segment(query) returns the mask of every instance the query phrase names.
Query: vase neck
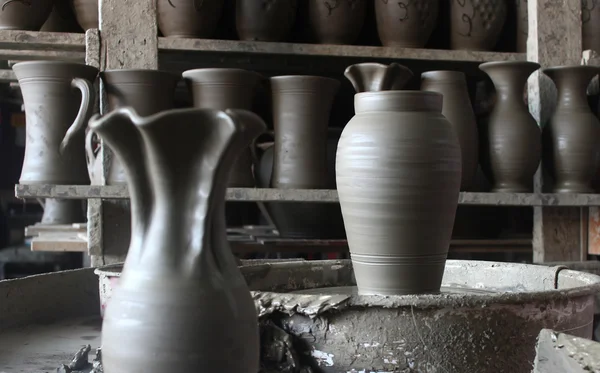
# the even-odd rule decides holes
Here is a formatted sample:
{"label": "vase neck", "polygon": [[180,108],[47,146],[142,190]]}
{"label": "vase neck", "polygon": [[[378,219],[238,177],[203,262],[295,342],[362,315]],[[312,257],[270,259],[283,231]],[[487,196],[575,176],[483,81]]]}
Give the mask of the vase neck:
{"label": "vase neck", "polygon": [[558,71],[550,76],[557,88],[557,108],[582,109],[590,110],[587,99],[587,88],[591,79],[595,74],[588,70],[566,70],[564,71]]}
{"label": "vase neck", "polygon": [[480,65],[480,69],[487,73],[494,85],[497,96],[497,105],[513,107],[526,107],[524,96],[525,88],[528,78],[533,72],[539,68],[539,64],[531,62],[493,62]]}

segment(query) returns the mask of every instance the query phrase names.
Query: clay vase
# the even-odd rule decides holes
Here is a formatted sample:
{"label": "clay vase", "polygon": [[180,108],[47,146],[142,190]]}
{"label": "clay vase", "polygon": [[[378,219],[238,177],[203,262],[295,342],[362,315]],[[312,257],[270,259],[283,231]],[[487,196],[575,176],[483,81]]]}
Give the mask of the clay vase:
{"label": "clay vase", "polygon": [[563,66],[544,69],[543,73],[550,77],[554,82],[558,91],[558,101],[554,112],[549,121],[543,128],[544,164],[554,179],[554,193],[593,193],[591,182],[600,165],[600,123],[589,107],[586,94],[587,87],[592,78],[600,72],[600,68],[595,66]]}
{"label": "clay vase", "polygon": [[54,5],[54,0],[0,0],[0,30],[20,30],[39,31],[48,18]]}
{"label": "clay vase", "polygon": [[130,373],[133,366],[139,372],[155,373],[178,372],[227,372],[256,373],[259,368],[259,339],[257,314],[249,290],[228,244],[225,230],[224,207],[228,171],[237,157],[265,127],[261,119],[252,113],[242,110],[227,111],[186,109],[164,111],[149,117],[140,117],[130,108],[120,108],[101,118],[97,116],[90,121],[90,126],[111,148],[125,168],[131,197],[132,231],[129,249],[118,287],[114,291],[105,311],[102,330],[102,355],[104,371],[112,373]]}
{"label": "clay vase", "polygon": [[528,0],[515,0],[516,10],[516,52],[521,53],[527,53],[527,47],[528,31],[529,27],[528,22]]}
{"label": "clay vase", "polygon": [[[110,70],[100,73],[107,97],[108,111],[127,106],[132,107],[139,115],[148,116],[174,107],[174,100],[175,90],[180,77],[168,72],[142,69],[132,70],[122,69],[124,70]],[[86,138],[86,157],[92,185],[113,185],[126,184],[124,171],[117,159],[112,158],[108,167],[108,173],[103,183],[102,180],[102,163],[97,153],[92,146],[93,131],[88,131]]]}
{"label": "clay vase", "polygon": [[85,217],[84,219],[82,204],[80,200],[64,199],[46,199],[42,205],[44,211],[41,222],[43,224],[53,225],[66,224],[81,223],[85,222]]}
{"label": "clay vase", "polygon": [[50,15],[47,20],[39,31],[50,32],[78,33],[82,31],[76,20],[70,0],[55,0],[55,5]]}
{"label": "clay vase", "polygon": [[581,1],[582,41],[582,46],[583,50],[593,50],[600,53],[600,3],[596,0],[583,0]]}
{"label": "clay vase", "polygon": [[224,0],[157,0],[158,24],[159,29],[165,37],[180,38],[210,38],[214,33],[222,14],[223,8]]}
{"label": "clay vase", "polygon": [[[194,108],[225,110],[225,108],[251,110],[256,89],[263,76],[254,72],[240,69],[214,68],[206,68],[185,71],[182,75],[192,93]],[[233,167],[228,186],[233,187],[254,187],[255,183],[252,171],[252,153],[249,147],[240,157]]]}
{"label": "clay vase", "polygon": [[497,98],[496,103],[488,120],[481,124],[481,163],[483,172],[492,184],[492,192],[532,192],[533,186],[533,177],[539,166],[542,146],[540,129],[536,121],[532,116],[523,98],[523,94],[528,77],[541,66],[533,62],[509,61],[507,62],[494,62],[484,63],[479,66],[491,79],[495,86]]}
{"label": "clay vase", "polygon": [[368,76],[361,76],[361,64],[350,66],[344,73],[358,92],[355,96],[355,115],[345,127],[338,145],[336,168],[337,187],[359,294],[394,295],[439,292],[456,212],[461,180],[461,151],[457,136],[449,121],[442,114],[443,96],[435,92],[387,90],[361,92],[360,88],[369,85],[363,82]]}
{"label": "clay vase", "polygon": [[421,48],[425,46],[435,28],[438,19],[439,7],[439,0],[406,0],[402,1],[380,0],[375,0],[375,8],[377,28],[381,43],[385,46],[415,48]]}
{"label": "clay vase", "polygon": [[[340,204],[324,203],[286,203],[265,203],[267,211],[281,237],[288,238],[296,237],[322,239],[345,239],[345,234]],[[341,133],[341,129],[333,128],[328,128],[327,134],[326,157],[327,176],[325,189],[336,189],[335,172],[335,165],[337,146]],[[257,185],[261,188],[267,188],[271,187],[274,159],[274,146],[270,146],[265,149],[260,158],[256,168]]]}
{"label": "clay vase", "polygon": [[441,93],[444,96],[442,113],[449,121],[457,134],[461,149],[462,171],[461,190],[465,191],[470,190],[478,167],[478,154],[479,150],[477,124],[474,112],[471,103],[468,91],[466,78],[464,73],[455,71],[432,71],[421,74],[421,90]]}
{"label": "clay vase", "polygon": [[507,13],[507,5],[506,0],[451,0],[450,7],[450,34],[451,49],[465,50],[488,51],[493,50],[497,43],[504,25]]}
{"label": "clay vase", "polygon": [[85,158],[84,139],[85,135],[85,126],[93,113],[95,101],[95,90],[93,84],[98,73],[96,68],[82,64],[53,61],[28,61],[15,64],[13,70],[19,82],[24,101],[26,117],[26,142],[23,166],[20,180],[20,184],[88,184],[89,182]]}
{"label": "clay vase", "polygon": [[310,31],[315,41],[320,44],[334,44],[349,45],[354,44],[359,36],[364,24],[366,13],[366,0],[309,0],[308,3],[309,14],[308,18]]}
{"label": "clay vase", "polygon": [[74,9],[77,21],[81,28],[86,31],[89,29],[95,29],[99,28],[99,16],[98,12],[99,8],[98,0],[69,0],[72,1],[73,9]]}
{"label": "clay vase", "polygon": [[249,41],[260,41],[277,42],[284,41],[288,36],[296,18],[298,5],[296,0],[236,0],[236,12],[235,10],[237,34],[240,40]]}

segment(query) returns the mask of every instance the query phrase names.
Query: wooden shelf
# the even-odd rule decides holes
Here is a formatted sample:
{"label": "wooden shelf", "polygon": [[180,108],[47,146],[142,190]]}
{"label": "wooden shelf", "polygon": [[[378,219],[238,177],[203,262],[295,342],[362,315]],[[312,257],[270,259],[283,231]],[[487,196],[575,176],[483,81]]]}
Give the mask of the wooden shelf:
{"label": "wooden shelf", "polygon": [[526,60],[526,55],[521,53],[487,52],[455,50],[400,48],[371,46],[334,45],[283,43],[225,40],[165,38],[161,36],[158,41],[159,52],[194,52],[232,54],[283,56],[319,56],[379,59],[424,60],[470,62],[501,61]]}
{"label": "wooden shelf", "polygon": [[86,43],[86,35],[82,34],[41,32],[6,30],[0,30],[0,60],[52,60],[75,61],[81,62],[85,61]]}
{"label": "wooden shelf", "polygon": [[[485,193],[461,192],[459,198],[460,205],[514,206],[600,206],[600,194],[551,194],[529,193]],[[16,198],[47,198],[70,199],[126,199],[130,197],[126,186],[97,186],[75,185],[15,185],[15,194]],[[339,202],[336,190],[275,189],[267,188],[229,188],[226,197],[230,201],[297,202],[309,202],[332,203]]]}

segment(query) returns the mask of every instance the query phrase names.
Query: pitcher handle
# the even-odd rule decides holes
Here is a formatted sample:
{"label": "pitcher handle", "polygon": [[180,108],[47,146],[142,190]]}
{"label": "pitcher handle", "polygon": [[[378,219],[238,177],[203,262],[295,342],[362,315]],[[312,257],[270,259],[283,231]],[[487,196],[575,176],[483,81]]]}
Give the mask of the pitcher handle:
{"label": "pitcher handle", "polygon": [[91,116],[95,101],[95,89],[91,82],[77,77],[72,79],[71,86],[81,91],[82,101],[77,115],[73,123],[67,131],[60,145],[60,154],[62,155],[69,144],[73,136],[78,133],[81,129],[85,128],[85,125]]}
{"label": "pitcher handle", "polygon": [[93,136],[95,132],[91,129],[89,129],[86,135],[85,140],[86,161],[87,163],[88,173],[91,181],[93,182],[94,178],[94,167],[96,160],[96,155],[93,148]]}

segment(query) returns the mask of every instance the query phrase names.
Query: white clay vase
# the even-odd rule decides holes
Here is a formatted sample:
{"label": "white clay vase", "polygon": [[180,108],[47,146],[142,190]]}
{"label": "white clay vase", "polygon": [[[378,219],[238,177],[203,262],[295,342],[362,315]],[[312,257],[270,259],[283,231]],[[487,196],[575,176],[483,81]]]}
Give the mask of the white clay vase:
{"label": "white clay vase", "polygon": [[140,117],[129,107],[116,110],[101,118],[97,116],[90,121],[90,126],[113,151],[125,169],[131,198],[132,230],[130,245],[120,283],[106,309],[102,331],[102,349],[104,372],[109,373],[128,373],[221,372],[256,373],[259,368],[259,336],[257,315],[251,294],[239,270],[226,238],[224,209],[226,188],[229,172],[236,159],[265,128],[263,121],[253,113],[243,110],[178,109],[165,111],[148,117]]}

